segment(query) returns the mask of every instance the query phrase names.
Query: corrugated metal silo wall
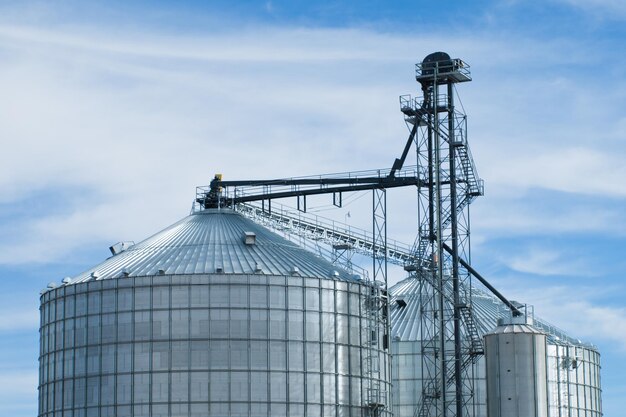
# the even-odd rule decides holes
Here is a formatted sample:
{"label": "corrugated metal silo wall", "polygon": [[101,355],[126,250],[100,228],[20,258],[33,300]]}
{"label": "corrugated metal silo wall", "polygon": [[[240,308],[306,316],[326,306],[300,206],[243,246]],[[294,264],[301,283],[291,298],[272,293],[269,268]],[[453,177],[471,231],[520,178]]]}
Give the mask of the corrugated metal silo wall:
{"label": "corrugated metal silo wall", "polygon": [[[368,402],[367,386],[379,386],[382,392],[389,393],[389,356],[379,345],[370,350],[367,345],[368,315],[365,302],[372,289],[364,283],[330,279],[244,274],[240,275],[163,275],[99,280],[63,286],[47,292],[41,298],[41,332],[39,416],[105,417],[212,416],[299,416],[364,416]],[[378,371],[365,375],[364,364],[371,350],[377,355]]]}

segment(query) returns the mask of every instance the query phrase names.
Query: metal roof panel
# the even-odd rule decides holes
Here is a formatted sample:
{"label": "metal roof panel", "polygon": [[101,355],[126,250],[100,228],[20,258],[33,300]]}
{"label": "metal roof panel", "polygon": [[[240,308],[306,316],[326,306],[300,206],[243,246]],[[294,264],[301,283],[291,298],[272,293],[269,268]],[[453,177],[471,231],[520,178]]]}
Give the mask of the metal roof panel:
{"label": "metal roof panel", "polygon": [[[209,209],[194,213],[148,238],[111,257],[94,267],[73,278],[71,283],[83,282],[95,279],[91,274],[96,271],[99,279],[119,278],[125,270],[130,276],[157,275],[161,269],[164,274],[248,274],[260,273],[274,275],[292,275],[292,270],[297,267],[299,276],[326,278],[331,276],[333,271],[337,271],[339,279],[355,281],[359,279],[323,259],[233,211],[228,209]],[[246,235],[255,234],[255,244],[246,244]]]}

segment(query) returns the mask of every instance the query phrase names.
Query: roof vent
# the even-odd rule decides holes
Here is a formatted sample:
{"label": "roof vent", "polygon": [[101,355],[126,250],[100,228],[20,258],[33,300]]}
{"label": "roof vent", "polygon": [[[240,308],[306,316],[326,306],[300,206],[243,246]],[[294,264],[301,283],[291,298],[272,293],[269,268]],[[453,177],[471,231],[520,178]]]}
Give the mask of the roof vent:
{"label": "roof vent", "polygon": [[300,272],[298,267],[297,266],[293,266],[290,271],[291,275],[298,275],[299,273]]}
{"label": "roof vent", "polygon": [[109,247],[110,252],[111,251],[112,255],[116,255],[126,250],[135,244],[134,241],[123,241],[115,244]]}
{"label": "roof vent", "polygon": [[254,272],[257,273],[262,273],[263,271],[261,267],[258,263],[255,263],[255,267]]}
{"label": "roof vent", "polygon": [[224,271],[223,267],[221,266],[217,266],[215,270],[216,273],[223,273]]}
{"label": "roof vent", "polygon": [[404,298],[405,297],[397,297],[396,300],[397,305],[400,307],[406,307],[407,304]]}
{"label": "roof vent", "polygon": [[339,277],[340,274],[339,273],[337,270],[334,270],[330,271],[330,272],[329,276],[334,278]]}
{"label": "roof vent", "polygon": [[100,278],[100,273],[99,275],[98,271],[93,271],[90,275],[91,277],[96,279]]}
{"label": "roof vent", "polygon": [[158,275],[165,275],[165,272],[167,272],[163,269],[159,269],[157,272]]}
{"label": "roof vent", "polygon": [[244,232],[244,243],[247,245],[255,245],[256,243],[256,233],[252,232]]}
{"label": "roof vent", "polygon": [[130,275],[130,273],[128,269],[124,268],[123,268],[121,272],[120,276],[125,277],[131,276]]}
{"label": "roof vent", "polygon": [[53,289],[57,287],[57,284],[54,282],[50,282],[49,284],[48,282],[47,288],[49,289]]}
{"label": "roof vent", "polygon": [[63,277],[62,283],[67,285],[68,284],[71,282],[71,278],[69,277],[65,277],[64,279]]}

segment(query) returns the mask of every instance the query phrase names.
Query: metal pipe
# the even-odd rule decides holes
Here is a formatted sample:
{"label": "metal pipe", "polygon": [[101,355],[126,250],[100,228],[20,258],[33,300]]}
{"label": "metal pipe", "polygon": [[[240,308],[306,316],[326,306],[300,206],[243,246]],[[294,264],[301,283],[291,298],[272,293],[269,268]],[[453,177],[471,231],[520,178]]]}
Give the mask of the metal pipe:
{"label": "metal pipe", "polygon": [[[446,367],[447,356],[445,343],[446,339],[445,335],[446,327],[444,289],[443,253],[442,249],[443,223],[442,201],[441,178],[441,139],[439,121],[439,116],[437,112],[433,113],[434,120],[434,144],[435,190],[435,202],[436,206],[435,215],[436,219],[435,224],[435,253],[437,257],[436,274],[436,283],[439,297],[438,298],[439,321],[438,325],[440,369],[439,382],[439,389],[441,394],[442,416],[447,417],[448,413],[447,406],[446,375],[447,365]],[[437,68],[435,70],[435,80],[432,87],[433,104],[437,105],[438,95],[438,83],[436,82]]]}
{"label": "metal pipe", "polygon": [[400,159],[395,159],[395,160],[389,175],[389,177],[394,177],[397,170],[402,169],[403,166],[417,131],[418,125],[417,120],[414,124]]}
{"label": "metal pipe", "polygon": [[[348,192],[368,190],[379,188],[393,188],[419,184],[423,181],[416,177],[403,177],[397,178],[383,178],[377,183],[357,185],[350,185],[328,188],[318,188],[305,190],[276,192],[269,192],[244,196],[238,196],[227,200],[228,203],[236,204],[246,202],[284,198],[300,196],[325,194],[341,192]],[[196,201],[208,208],[216,208],[218,205],[218,194],[214,195],[209,195],[205,198],[198,198]]]}
{"label": "metal pipe", "polygon": [[448,82],[447,87],[448,113],[448,136],[449,158],[450,184],[450,206],[452,257],[453,303],[454,301],[453,312],[454,352],[455,388],[455,404],[457,417],[462,417],[463,406],[462,351],[460,299],[459,268],[459,255],[457,221],[457,197],[455,144],[454,121],[454,109],[453,84]]}
{"label": "metal pipe", "polygon": [[[471,274],[481,282],[486,288],[509,308],[514,316],[520,316],[524,314],[496,289],[470,265],[466,261],[459,257],[459,263]],[[452,253],[452,249],[444,243],[442,246],[448,253]]]}

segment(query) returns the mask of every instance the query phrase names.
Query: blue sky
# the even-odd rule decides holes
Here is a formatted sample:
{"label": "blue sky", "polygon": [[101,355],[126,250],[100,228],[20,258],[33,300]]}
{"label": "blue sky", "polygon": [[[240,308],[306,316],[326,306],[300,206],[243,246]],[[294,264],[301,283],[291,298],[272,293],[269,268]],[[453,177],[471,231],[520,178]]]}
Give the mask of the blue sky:
{"label": "blue sky", "polygon": [[[398,95],[419,92],[413,78],[414,64],[432,51],[443,50],[470,63],[474,81],[458,87],[469,121],[469,140],[479,172],[486,182],[486,193],[472,208],[473,264],[507,296],[534,304],[536,313],[579,338],[596,343],[602,352],[605,417],[619,417],[626,388],[626,318],[623,247],[626,242],[626,56],[626,4],[620,0],[508,0],[465,2],[368,1],[350,2],[265,1],[159,2],[0,1],[0,171],[0,276],[9,289],[0,294],[0,416],[31,416],[36,413],[38,293],[46,284],[78,273],[108,257],[108,245],[123,240],[141,240],[188,214],[196,185],[206,184],[216,171],[230,178],[278,177],[388,167],[401,152],[407,133],[398,108]],[[391,196],[389,236],[411,243],[416,233],[410,228],[412,193]],[[367,216],[354,206],[350,220],[368,229]]]}

